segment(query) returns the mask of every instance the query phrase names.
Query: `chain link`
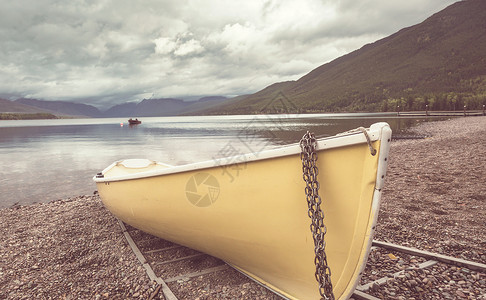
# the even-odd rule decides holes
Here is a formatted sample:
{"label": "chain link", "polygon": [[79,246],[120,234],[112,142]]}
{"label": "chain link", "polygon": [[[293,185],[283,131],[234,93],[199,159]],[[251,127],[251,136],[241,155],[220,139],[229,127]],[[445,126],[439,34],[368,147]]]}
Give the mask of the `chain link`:
{"label": "chain link", "polygon": [[315,258],[314,260],[316,267],[315,277],[319,285],[319,292],[322,299],[328,299],[335,300],[331,280],[331,271],[328,265],[325,250],[326,245],[324,239],[327,230],[324,224],[324,214],[321,208],[321,198],[318,193],[320,186],[318,180],[318,168],[316,164],[317,158],[316,148],[317,142],[314,134],[307,131],[300,141],[301,153],[301,159],[303,167],[303,178],[306,184],[305,191],[308,207],[308,215],[311,220],[310,228],[313,235],[315,250]]}

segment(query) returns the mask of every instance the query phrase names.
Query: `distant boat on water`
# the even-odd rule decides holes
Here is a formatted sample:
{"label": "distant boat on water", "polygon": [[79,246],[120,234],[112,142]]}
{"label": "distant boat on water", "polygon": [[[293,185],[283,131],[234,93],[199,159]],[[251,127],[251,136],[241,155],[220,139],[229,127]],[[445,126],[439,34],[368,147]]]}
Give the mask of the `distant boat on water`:
{"label": "distant boat on water", "polygon": [[132,119],[131,117],[128,121],[129,125],[132,125],[141,124],[141,121],[137,119]]}

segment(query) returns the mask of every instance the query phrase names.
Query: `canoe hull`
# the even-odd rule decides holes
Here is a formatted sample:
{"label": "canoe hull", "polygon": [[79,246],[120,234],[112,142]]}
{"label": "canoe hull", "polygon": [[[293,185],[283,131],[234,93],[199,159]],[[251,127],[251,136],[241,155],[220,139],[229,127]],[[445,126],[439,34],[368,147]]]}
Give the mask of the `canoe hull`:
{"label": "canoe hull", "polygon": [[[97,184],[100,195],[105,205],[112,213],[125,222],[146,232],[220,258],[282,295],[291,299],[313,299],[319,297],[317,283],[315,279],[314,248],[306,199],[304,193],[305,184],[302,178],[302,165],[299,153],[290,153],[282,156],[264,159],[246,160],[240,158],[232,164],[221,165],[219,161],[202,168],[190,168],[185,171],[122,180],[98,179]],[[352,294],[367,259],[379,205],[380,193],[386,162],[383,158],[388,151],[390,130],[384,125],[377,134],[379,138],[372,143],[380,154],[372,156],[366,142],[320,150],[318,156],[320,190],[327,229],[326,240],[326,251],[331,270],[334,293],[338,298],[347,298]]]}

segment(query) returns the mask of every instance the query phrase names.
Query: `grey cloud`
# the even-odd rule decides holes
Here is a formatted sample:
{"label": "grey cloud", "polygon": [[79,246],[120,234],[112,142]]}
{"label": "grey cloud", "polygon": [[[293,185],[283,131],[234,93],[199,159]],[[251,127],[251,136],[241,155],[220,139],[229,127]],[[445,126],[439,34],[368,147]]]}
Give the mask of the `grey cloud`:
{"label": "grey cloud", "polygon": [[327,0],[244,2],[213,0],[198,2],[173,0],[161,1],[155,0],[137,1],[121,0],[113,2],[88,1],[21,0],[4,3],[0,16],[0,95],[30,96],[50,100],[81,100],[104,106],[112,102],[134,101],[153,94],[159,97],[167,97],[199,94],[204,95],[216,94],[230,95],[254,92],[274,82],[296,79],[323,63],[424,19],[454,1],[433,0],[429,1],[410,0],[406,2],[378,0],[349,0],[335,1]]}

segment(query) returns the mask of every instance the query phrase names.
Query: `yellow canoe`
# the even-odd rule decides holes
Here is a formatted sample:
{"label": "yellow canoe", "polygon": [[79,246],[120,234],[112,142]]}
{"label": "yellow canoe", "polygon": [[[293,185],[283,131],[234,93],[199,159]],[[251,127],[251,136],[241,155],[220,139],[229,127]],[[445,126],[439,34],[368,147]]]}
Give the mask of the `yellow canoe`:
{"label": "yellow canoe", "polygon": [[[131,159],[113,163],[94,178],[103,203],[115,216],[134,227],[151,234],[206,253],[219,258],[286,298],[293,299],[319,299],[318,283],[315,278],[315,258],[313,237],[309,227],[308,207],[304,190],[306,185],[303,179],[299,144],[294,144],[278,149],[180,166],[171,166],[144,159]],[[345,299],[351,296],[365,267],[373,236],[386,169],[391,133],[387,123],[376,123],[366,130],[370,143],[360,130],[318,140],[317,147],[321,205],[327,230],[325,237],[327,260],[332,273],[331,278],[335,299]],[[376,155],[371,155],[369,145],[378,151]]]}

